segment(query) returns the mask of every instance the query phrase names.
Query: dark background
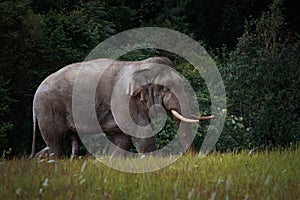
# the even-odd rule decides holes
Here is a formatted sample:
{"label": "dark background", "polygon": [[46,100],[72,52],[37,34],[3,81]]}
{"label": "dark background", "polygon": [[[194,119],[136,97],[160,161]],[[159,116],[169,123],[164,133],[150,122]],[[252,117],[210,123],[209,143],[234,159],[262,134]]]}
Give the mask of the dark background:
{"label": "dark background", "polygon": [[[299,9],[294,0],[264,0],[165,0],[161,1],[145,0],[132,1],[128,0],[106,0],[102,1],[74,0],[22,0],[18,1],[0,1],[0,43],[1,49],[0,72],[0,156],[7,157],[15,155],[21,156],[30,153],[32,134],[32,102],[34,93],[41,81],[53,72],[71,63],[81,61],[99,43],[105,39],[119,32],[138,27],[153,26],[170,28],[188,35],[200,43],[209,51],[219,68],[226,86],[228,102],[228,115],[222,135],[216,147],[219,151],[260,148],[296,148],[300,140],[299,99],[299,54],[300,22]],[[199,98],[200,109],[205,114],[209,114],[209,97],[205,84],[192,73],[193,68],[178,58],[171,56],[178,70],[190,80]],[[168,142],[168,136],[173,129],[167,126],[165,131],[158,136],[158,147]],[[140,59],[152,55],[146,50],[130,54],[126,57],[133,60]],[[199,149],[207,127],[204,122],[194,142]],[[39,147],[45,146],[40,138]]]}

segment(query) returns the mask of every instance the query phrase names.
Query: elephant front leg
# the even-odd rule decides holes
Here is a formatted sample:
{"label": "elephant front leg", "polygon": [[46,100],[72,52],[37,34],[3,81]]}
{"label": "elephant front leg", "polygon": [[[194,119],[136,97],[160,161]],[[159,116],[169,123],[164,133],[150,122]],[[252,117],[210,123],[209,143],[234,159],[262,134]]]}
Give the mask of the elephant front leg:
{"label": "elephant front leg", "polygon": [[122,133],[118,133],[120,134],[114,134],[112,138],[112,144],[110,144],[109,155],[111,155],[110,159],[111,158],[117,156],[119,157],[124,155],[124,151],[128,150],[131,147],[132,143],[130,139],[130,136],[126,135]]}
{"label": "elephant front leg", "polygon": [[132,142],[136,149],[139,153],[147,153],[154,152],[156,149],[156,142],[155,137],[144,138],[140,138],[132,137]]}
{"label": "elephant front leg", "polygon": [[54,138],[56,139],[54,140],[49,141],[46,143],[48,148],[49,158],[53,159],[54,158],[63,158],[64,156],[64,151],[63,147],[62,140],[59,136],[58,138]]}
{"label": "elephant front leg", "polygon": [[36,154],[37,159],[40,160],[46,157],[47,154],[49,158],[62,158],[64,154],[63,155],[63,150],[60,145],[54,146],[56,145],[51,145],[51,148],[50,145],[46,145],[48,146],[46,147]]}
{"label": "elephant front leg", "polygon": [[196,152],[196,150],[193,144],[193,138],[194,140],[192,133],[192,125],[188,123],[184,122],[177,122],[176,125],[178,128],[178,133],[181,143],[183,150],[183,152],[188,153],[195,154]]}

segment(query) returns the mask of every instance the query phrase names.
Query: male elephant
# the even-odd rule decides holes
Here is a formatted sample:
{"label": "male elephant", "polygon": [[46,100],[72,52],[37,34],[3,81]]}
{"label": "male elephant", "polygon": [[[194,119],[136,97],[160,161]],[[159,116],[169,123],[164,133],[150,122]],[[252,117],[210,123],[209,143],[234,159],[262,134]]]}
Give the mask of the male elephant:
{"label": "male elephant", "polygon": [[[76,157],[78,153],[78,143],[79,139],[78,134],[79,129],[84,129],[86,133],[93,132],[93,127],[75,124],[74,113],[72,110],[72,97],[74,88],[74,84],[89,84],[89,81],[95,78],[99,80],[96,89],[94,107],[98,122],[105,134],[111,135],[112,141],[115,145],[112,149],[120,148],[126,150],[133,144],[138,152],[151,152],[156,150],[155,136],[147,137],[136,137],[126,133],[126,124],[122,128],[115,115],[122,115],[122,111],[112,110],[111,105],[114,88],[122,76],[121,90],[119,92],[127,95],[130,99],[128,106],[131,119],[140,126],[147,126],[151,121],[151,109],[154,105],[158,105],[164,109],[167,115],[171,117],[175,122],[179,130],[180,141],[184,151],[193,150],[191,143],[192,139],[192,126],[191,122],[197,122],[203,120],[211,119],[213,116],[203,117],[193,116],[193,120],[187,117],[192,115],[183,90],[183,83],[179,76],[175,76],[165,70],[150,73],[156,64],[172,67],[172,63],[168,58],[162,57],[153,57],[140,61],[121,61],[109,59],[98,59],[69,65],[63,68],[49,76],[40,84],[35,94],[33,102],[33,123],[34,127],[31,158],[36,155],[36,133],[39,129],[47,147],[38,153],[42,155],[46,152],[56,157],[60,157],[64,156],[65,144],[68,143],[71,148],[72,157]],[[178,98],[170,88],[181,90],[179,94],[183,96],[184,101],[180,103]],[[78,74],[86,78],[81,80],[76,79]],[[95,72],[101,72],[101,77],[94,77],[100,74]]]}

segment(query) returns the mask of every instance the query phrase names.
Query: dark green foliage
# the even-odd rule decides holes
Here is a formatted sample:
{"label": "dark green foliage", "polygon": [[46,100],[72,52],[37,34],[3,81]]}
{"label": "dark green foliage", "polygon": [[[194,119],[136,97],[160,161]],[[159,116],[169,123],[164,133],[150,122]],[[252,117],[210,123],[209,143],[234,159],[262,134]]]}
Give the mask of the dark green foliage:
{"label": "dark green foliage", "polygon": [[[45,44],[45,48],[48,52],[47,56],[55,65],[60,67],[71,63],[80,61],[84,59],[89,51],[95,47],[99,42],[105,39],[114,32],[114,25],[104,20],[107,14],[106,13],[101,5],[97,5],[97,7],[89,7],[89,9],[77,8],[67,13],[60,13],[50,12],[45,21],[47,28],[45,31],[47,41]],[[90,17],[95,16],[95,15],[99,17],[95,18]],[[102,15],[104,15],[102,20]]]}
{"label": "dark green foliage", "polygon": [[[115,32],[115,25],[109,21],[109,16],[105,11],[102,4],[97,2],[83,2],[79,1],[71,6],[65,10],[61,8],[65,5],[57,6],[54,0],[50,2],[56,5],[51,5],[48,9],[39,7],[45,5],[27,1],[19,1],[17,2],[5,1],[0,3],[1,17],[0,33],[1,41],[1,55],[0,70],[4,82],[9,82],[6,87],[10,90],[9,98],[17,100],[10,105],[10,114],[4,122],[8,121],[14,125],[10,132],[6,134],[7,141],[6,146],[12,148],[15,153],[22,154],[30,149],[32,130],[32,103],[34,92],[42,80],[47,76],[65,65],[75,62],[82,61],[90,50],[94,48],[97,44]],[[7,130],[5,123],[0,130]]]}
{"label": "dark green foliage", "polygon": [[172,141],[173,140],[177,133],[177,129],[173,121],[169,118],[167,118],[164,128],[156,135],[156,138],[157,148],[161,149],[162,148],[169,144],[171,140]]}
{"label": "dark green foliage", "polygon": [[0,76],[0,156],[1,156],[7,146],[7,135],[10,130],[11,130],[12,126],[8,119],[8,114],[10,110],[10,105],[13,101],[9,96],[8,86],[8,82],[6,82],[2,79],[4,78]]}
{"label": "dark green foliage", "polygon": [[232,49],[236,43],[235,38],[239,37],[243,32],[243,26],[244,20],[251,16],[255,17],[259,15],[261,11],[265,9],[267,5],[272,1],[268,0],[265,1],[255,0],[199,0],[190,0],[187,4],[185,9],[187,20],[190,23],[188,28],[193,34],[196,39],[201,40],[208,44],[212,47],[219,47],[223,44],[225,44]]}
{"label": "dark green foliage", "polygon": [[187,27],[188,29],[188,23],[186,19],[186,12],[185,8],[188,1],[169,0],[157,1],[145,0],[141,2],[141,8],[139,13],[140,15],[141,21],[141,25],[144,26],[151,26],[156,25],[154,26],[164,27],[180,31],[186,33],[188,32]]}
{"label": "dark green foliage", "polygon": [[[7,142],[5,146],[8,147],[13,147],[13,150],[18,150],[22,152],[27,148],[26,142],[30,129],[24,129],[27,121],[27,126],[31,126],[27,120],[31,115],[31,110],[32,98],[37,75],[36,71],[36,67],[40,60],[40,51],[39,44],[41,44],[42,35],[41,26],[43,20],[42,16],[33,13],[26,1],[10,2],[12,1],[5,1],[0,3],[0,21],[1,19],[0,28],[0,47],[1,60],[0,64],[1,82],[3,83],[1,89],[7,92],[0,97],[9,108],[5,110],[5,122],[9,122],[10,126],[10,129],[13,124],[13,127],[6,135]],[[7,123],[0,129],[8,131],[7,127]],[[23,148],[16,148],[18,142]],[[7,99],[14,99],[15,101],[10,103]]]}
{"label": "dark green foliage", "polygon": [[[237,125],[237,122],[229,123],[224,138],[229,138],[232,142],[243,147],[278,146],[286,146],[293,145],[300,140],[299,127],[300,129],[299,118],[300,80],[299,78],[300,72],[299,68],[300,64],[300,45],[286,28],[283,16],[281,10],[282,0],[275,0],[270,7],[270,11],[264,12],[261,17],[257,22],[246,23],[246,28],[245,33],[240,39],[235,51],[230,53],[228,62],[225,67],[226,71],[225,76],[229,101],[229,110],[232,120],[243,117],[243,121],[234,130],[230,127]],[[243,141],[240,140],[240,134],[242,137]]]}

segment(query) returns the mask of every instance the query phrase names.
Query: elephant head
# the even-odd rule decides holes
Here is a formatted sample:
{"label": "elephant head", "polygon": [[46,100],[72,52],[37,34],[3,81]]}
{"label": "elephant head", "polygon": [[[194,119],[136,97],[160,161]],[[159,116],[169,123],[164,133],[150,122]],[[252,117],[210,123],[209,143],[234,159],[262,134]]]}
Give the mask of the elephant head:
{"label": "elephant head", "polygon": [[[199,120],[203,120],[212,118],[212,116],[206,117],[199,117],[191,115],[191,111],[184,88],[184,84],[182,78],[177,74],[175,70],[171,68],[172,64],[170,60],[166,58],[160,58],[158,61],[152,58],[141,62],[140,66],[130,66],[119,80],[113,94],[112,100],[117,99],[117,102],[112,104],[112,110],[117,124],[124,132],[137,137],[150,137],[154,135],[150,125],[152,119],[159,113],[163,113],[167,115],[176,122],[181,143],[184,152],[191,150],[194,150],[192,143],[193,139],[192,130],[192,123],[199,122]],[[126,117],[123,113],[127,113]],[[189,118],[193,116],[193,120]]]}

